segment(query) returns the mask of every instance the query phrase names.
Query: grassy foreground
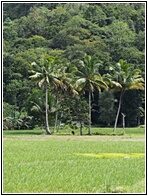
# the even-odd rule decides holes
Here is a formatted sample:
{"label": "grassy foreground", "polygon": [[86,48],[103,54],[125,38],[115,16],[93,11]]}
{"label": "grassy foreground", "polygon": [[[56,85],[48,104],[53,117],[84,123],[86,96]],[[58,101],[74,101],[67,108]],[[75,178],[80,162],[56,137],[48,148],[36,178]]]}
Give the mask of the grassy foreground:
{"label": "grassy foreground", "polygon": [[136,136],[105,136],[101,135],[87,136],[76,136],[69,135],[65,136],[57,135],[53,135],[49,136],[40,134],[39,130],[36,130],[30,135],[28,131],[21,132],[25,134],[19,135],[20,131],[4,131],[3,150],[3,192],[6,193],[141,193],[145,192],[145,159],[144,154],[145,150],[144,133],[141,133],[141,129],[137,129]]}

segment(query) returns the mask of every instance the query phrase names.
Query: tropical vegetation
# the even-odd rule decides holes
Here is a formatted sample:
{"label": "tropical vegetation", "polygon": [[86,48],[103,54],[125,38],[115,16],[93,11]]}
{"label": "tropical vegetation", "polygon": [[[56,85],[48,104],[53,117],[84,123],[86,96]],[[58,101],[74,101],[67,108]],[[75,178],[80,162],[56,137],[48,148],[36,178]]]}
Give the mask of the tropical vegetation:
{"label": "tropical vegetation", "polygon": [[[130,127],[139,126],[144,123],[145,115],[145,95],[144,88],[145,66],[145,2],[135,3],[59,3],[15,3],[3,2],[3,102],[3,129],[32,129],[36,126],[43,127],[48,135],[59,130],[62,124],[73,127],[77,124],[80,128],[80,135],[82,135],[82,128],[88,126],[88,134],[91,134],[90,126],[114,126],[115,131],[117,126],[121,127],[124,125]],[[125,115],[125,123],[121,118]]]}

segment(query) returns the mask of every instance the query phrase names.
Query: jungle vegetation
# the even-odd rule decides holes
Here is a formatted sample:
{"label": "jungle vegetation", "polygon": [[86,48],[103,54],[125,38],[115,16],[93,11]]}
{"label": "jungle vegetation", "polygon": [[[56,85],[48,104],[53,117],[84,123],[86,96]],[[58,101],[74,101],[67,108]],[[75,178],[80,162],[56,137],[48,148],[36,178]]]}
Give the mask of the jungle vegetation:
{"label": "jungle vegetation", "polygon": [[132,127],[144,124],[145,114],[145,95],[144,88],[145,66],[145,3],[51,3],[4,3],[3,4],[3,102],[3,129],[33,129],[36,125],[45,127],[48,134],[51,134],[50,126],[54,127],[54,131],[59,130],[61,124],[68,124],[75,127],[75,123],[79,123],[81,135],[83,125],[88,126],[88,133],[91,134],[90,126],[112,126],[116,131],[116,126],[122,126],[122,114],[125,114],[125,126]]}

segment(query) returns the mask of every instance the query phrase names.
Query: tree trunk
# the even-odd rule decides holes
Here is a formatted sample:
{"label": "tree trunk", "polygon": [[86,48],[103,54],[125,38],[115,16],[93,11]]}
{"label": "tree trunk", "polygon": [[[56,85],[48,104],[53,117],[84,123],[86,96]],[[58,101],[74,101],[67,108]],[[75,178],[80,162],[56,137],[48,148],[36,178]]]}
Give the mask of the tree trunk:
{"label": "tree trunk", "polygon": [[88,131],[88,135],[91,135],[91,91],[89,91],[89,120]]}
{"label": "tree trunk", "polygon": [[61,112],[61,115],[59,120],[58,121],[58,126],[57,133],[60,129],[61,125],[61,119],[63,115],[63,112]]}
{"label": "tree trunk", "polygon": [[123,123],[122,121],[123,127],[122,133],[124,136],[125,130],[125,117],[126,115],[122,113],[123,119]]}
{"label": "tree trunk", "polygon": [[58,95],[56,98],[56,111],[55,118],[54,131],[57,130],[57,126],[58,118],[58,110],[57,112],[58,108]]}
{"label": "tree trunk", "polygon": [[46,86],[46,132],[47,134],[51,134],[49,127],[48,120],[48,107],[49,109],[48,102],[48,90]]}
{"label": "tree trunk", "polygon": [[82,122],[80,122],[80,134],[82,137]]}
{"label": "tree trunk", "polygon": [[17,108],[17,104],[16,95],[15,97],[15,101],[14,114],[13,127],[14,130],[15,128],[15,124],[16,114]]}
{"label": "tree trunk", "polygon": [[120,95],[119,106],[118,104],[118,109],[116,117],[113,131],[115,132],[116,130],[118,119],[121,107],[122,101],[122,99],[124,91],[122,90]]}
{"label": "tree trunk", "polygon": [[137,119],[138,123],[138,126],[140,126],[141,122],[140,123],[141,118],[142,117],[138,116],[138,121]]}

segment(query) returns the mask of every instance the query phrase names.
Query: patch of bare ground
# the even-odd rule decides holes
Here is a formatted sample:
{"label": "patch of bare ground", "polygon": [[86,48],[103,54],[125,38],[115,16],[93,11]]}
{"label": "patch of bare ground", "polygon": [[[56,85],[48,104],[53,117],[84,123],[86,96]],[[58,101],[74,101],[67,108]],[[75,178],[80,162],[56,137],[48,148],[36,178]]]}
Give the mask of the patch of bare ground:
{"label": "patch of bare ground", "polygon": [[124,136],[77,136],[67,135],[69,136],[61,135],[41,135],[39,136],[4,136],[3,140],[64,140],[62,141],[66,140],[81,141],[145,141],[145,139],[144,137]]}

